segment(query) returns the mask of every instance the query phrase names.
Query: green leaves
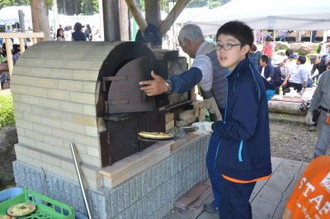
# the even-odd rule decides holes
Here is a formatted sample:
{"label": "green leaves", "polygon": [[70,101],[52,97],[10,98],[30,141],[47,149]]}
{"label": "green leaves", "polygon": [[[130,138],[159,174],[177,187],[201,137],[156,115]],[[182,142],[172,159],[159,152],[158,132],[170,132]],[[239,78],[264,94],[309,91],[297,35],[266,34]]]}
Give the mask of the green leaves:
{"label": "green leaves", "polygon": [[0,9],[4,7],[11,6],[29,5],[30,5],[30,0],[0,0]]}
{"label": "green leaves", "polygon": [[[213,8],[221,6],[224,3],[229,1],[227,0],[191,0],[189,4],[188,3],[187,8],[199,7],[203,7],[206,6],[210,8]],[[169,12],[169,3],[173,3],[172,2],[176,3],[179,0],[157,0],[160,1],[161,10],[168,12]],[[145,0],[136,0],[141,10],[144,11],[145,8],[144,5]]]}
{"label": "green leaves", "polygon": [[99,4],[98,6],[98,0],[81,0],[81,8],[82,14],[87,15],[93,15],[93,14],[98,12],[99,9],[98,8]]}
{"label": "green leaves", "polygon": [[0,95],[0,128],[7,126],[10,126],[15,124],[13,108],[13,103],[11,94],[7,94],[5,95]]}

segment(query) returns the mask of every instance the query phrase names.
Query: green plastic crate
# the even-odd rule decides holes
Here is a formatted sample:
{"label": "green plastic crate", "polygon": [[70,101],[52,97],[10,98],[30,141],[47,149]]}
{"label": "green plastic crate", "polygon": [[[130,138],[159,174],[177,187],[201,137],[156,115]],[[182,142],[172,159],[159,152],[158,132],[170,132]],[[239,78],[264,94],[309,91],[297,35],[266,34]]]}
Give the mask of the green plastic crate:
{"label": "green plastic crate", "polygon": [[23,194],[7,200],[0,203],[0,215],[5,215],[10,207],[16,204],[24,202],[30,202],[36,205],[37,209],[32,213],[28,215],[23,217],[18,217],[21,219],[75,219],[75,212],[72,207],[55,200],[47,197],[38,193],[27,189],[22,189],[24,190]]}

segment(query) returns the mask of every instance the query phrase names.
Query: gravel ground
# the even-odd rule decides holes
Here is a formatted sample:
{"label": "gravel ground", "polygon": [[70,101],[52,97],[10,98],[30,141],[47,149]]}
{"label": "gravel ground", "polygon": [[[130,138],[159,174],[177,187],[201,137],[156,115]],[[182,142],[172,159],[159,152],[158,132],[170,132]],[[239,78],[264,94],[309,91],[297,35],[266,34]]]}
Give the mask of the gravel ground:
{"label": "gravel ground", "polygon": [[310,126],[306,125],[304,122],[304,117],[300,116],[287,115],[279,114],[270,114],[271,148],[272,156],[288,159],[309,162],[313,159],[313,151],[317,138],[317,132],[308,130]]}

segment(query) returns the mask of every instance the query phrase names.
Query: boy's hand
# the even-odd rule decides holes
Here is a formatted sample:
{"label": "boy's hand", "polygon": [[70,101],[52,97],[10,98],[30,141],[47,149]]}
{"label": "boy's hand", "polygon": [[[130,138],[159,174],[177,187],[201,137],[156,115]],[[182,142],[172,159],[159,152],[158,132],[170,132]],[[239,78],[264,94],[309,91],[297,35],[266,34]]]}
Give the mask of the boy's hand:
{"label": "boy's hand", "polygon": [[154,80],[148,80],[139,82],[139,84],[141,87],[140,89],[145,92],[147,96],[154,96],[167,92],[168,89],[166,85],[166,81],[160,76],[151,71],[151,75],[153,79]]}

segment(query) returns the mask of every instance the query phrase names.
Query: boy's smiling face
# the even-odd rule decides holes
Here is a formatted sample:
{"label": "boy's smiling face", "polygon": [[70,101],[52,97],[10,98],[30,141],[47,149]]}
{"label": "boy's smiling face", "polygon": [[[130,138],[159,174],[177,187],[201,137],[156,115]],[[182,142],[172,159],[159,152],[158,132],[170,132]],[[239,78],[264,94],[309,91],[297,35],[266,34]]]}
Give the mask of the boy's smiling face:
{"label": "boy's smiling face", "polygon": [[[231,71],[235,70],[234,69],[240,61],[246,58],[246,53],[250,51],[250,46],[246,45],[242,45],[237,39],[230,35],[220,34],[218,38],[217,39],[217,50],[216,48],[217,53],[217,57],[220,64],[222,66],[230,70]],[[232,44],[231,49],[226,50],[223,46],[227,45],[225,44]]]}

